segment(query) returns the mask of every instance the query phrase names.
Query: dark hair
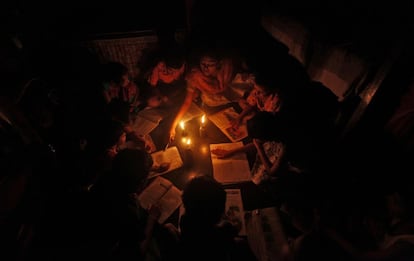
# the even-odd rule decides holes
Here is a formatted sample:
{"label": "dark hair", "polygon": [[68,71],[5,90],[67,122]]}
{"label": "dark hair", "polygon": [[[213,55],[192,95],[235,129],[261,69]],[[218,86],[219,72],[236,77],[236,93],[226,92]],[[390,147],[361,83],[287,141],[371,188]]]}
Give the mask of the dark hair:
{"label": "dark hair", "polygon": [[129,103],[118,98],[114,98],[116,99],[112,99],[108,105],[108,109],[111,117],[112,117],[112,119],[120,121],[125,124],[129,123],[129,119],[130,105]]}
{"label": "dark hair", "polygon": [[116,84],[120,84],[122,81],[122,76],[129,72],[128,71],[127,67],[122,64],[118,62],[110,62],[108,63],[103,65],[101,73],[102,73],[102,77],[103,81],[108,82],[114,81]]}
{"label": "dark hair", "polygon": [[183,191],[182,198],[186,213],[186,216],[200,220],[200,223],[211,225],[218,223],[223,214],[225,209],[226,193],[225,191],[219,183],[211,177],[203,175],[204,176],[198,176],[189,181]]}
{"label": "dark hair", "polygon": [[250,138],[255,138],[270,141],[278,141],[286,139],[286,132],[285,130],[286,126],[278,115],[274,115],[269,112],[257,112],[254,117],[247,121],[247,126],[248,134]]}
{"label": "dark hair", "polygon": [[260,70],[260,71],[255,72],[255,83],[265,88],[269,93],[277,91],[277,84],[275,80],[274,81],[274,76],[268,71],[264,70]]}
{"label": "dark hair", "polygon": [[185,52],[181,48],[175,47],[177,48],[172,48],[167,51],[164,53],[164,57],[163,59],[167,67],[178,69],[185,63],[186,59]]}
{"label": "dark hair", "polygon": [[97,138],[98,136],[100,140],[96,141],[101,143],[103,148],[106,149],[111,147],[116,144],[121,136],[124,132],[124,126],[122,122],[114,120],[105,120],[102,124],[100,130],[98,129],[99,134],[97,134]]}
{"label": "dark hair", "polygon": [[145,151],[140,149],[123,149],[116,155],[113,161],[113,165],[112,172],[108,175],[110,175],[110,183],[114,188],[121,192],[130,193],[136,192],[140,185],[144,183],[148,176],[151,167],[153,163],[151,156]]}

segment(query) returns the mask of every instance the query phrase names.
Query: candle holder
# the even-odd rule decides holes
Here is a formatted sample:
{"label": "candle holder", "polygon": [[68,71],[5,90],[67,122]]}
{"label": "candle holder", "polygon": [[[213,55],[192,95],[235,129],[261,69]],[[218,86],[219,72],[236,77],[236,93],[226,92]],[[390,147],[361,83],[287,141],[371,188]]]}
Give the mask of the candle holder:
{"label": "candle holder", "polygon": [[199,129],[199,136],[202,138],[206,137],[206,130],[205,126],[201,125]]}

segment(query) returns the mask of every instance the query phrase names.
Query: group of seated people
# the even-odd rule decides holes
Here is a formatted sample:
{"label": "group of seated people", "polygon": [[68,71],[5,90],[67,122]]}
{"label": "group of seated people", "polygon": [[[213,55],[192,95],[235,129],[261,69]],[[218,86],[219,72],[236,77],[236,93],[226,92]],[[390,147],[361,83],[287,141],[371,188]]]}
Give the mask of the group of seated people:
{"label": "group of seated people", "polygon": [[[173,47],[150,57],[137,79],[131,79],[127,67],[120,63],[112,61],[101,65],[99,72],[99,99],[103,100],[105,116],[92,122],[96,125],[86,131],[79,127],[81,133],[60,135],[71,145],[67,147],[48,141],[49,149],[57,155],[58,170],[66,174],[71,193],[48,199],[48,206],[52,206],[46,222],[41,222],[30,257],[50,259],[72,259],[81,255],[92,259],[140,260],[257,260],[245,241],[237,236],[237,232],[231,224],[222,221],[226,197],[223,187],[209,176],[198,176],[189,181],[183,190],[182,198],[185,211],[179,224],[157,224],[160,213],[157,205],[144,210],[137,203],[137,197],[148,183],[147,177],[151,171],[164,172],[169,164],[155,166],[149,153],[162,149],[154,144],[150,137],[137,133],[133,123],[135,115],[153,110],[164,109],[168,114],[164,115],[163,134],[168,141],[174,140],[176,127],[194,101],[206,111],[225,106],[234,106],[240,115],[231,123],[234,130],[246,123],[250,142],[239,149],[230,151],[218,149],[211,152],[221,158],[253,150],[255,158],[251,168],[252,182],[262,189],[273,190],[270,194],[280,200],[285,213],[297,235],[285,254],[288,260],[314,260],[312,255],[326,251],[331,260],[391,260],[395,256],[408,256],[412,240],[412,211],[401,194],[387,195],[389,216],[383,213],[379,220],[369,212],[362,212],[369,223],[363,224],[375,238],[374,243],[385,242],[385,235],[389,236],[387,248],[380,246],[353,245],[349,242],[360,243],[354,238],[342,238],[343,233],[332,226],[325,204],[308,204],[313,195],[308,198],[289,197],[310,176],[335,143],[335,119],[338,109],[337,97],[323,84],[310,80],[304,69],[297,69],[297,61],[287,54],[281,55],[250,53],[238,56],[229,56],[215,48],[206,48],[188,55],[183,49]],[[53,195],[58,192],[50,180],[43,188]],[[236,84],[242,82],[246,87],[240,96],[234,94]],[[39,120],[34,120],[43,123],[39,128],[46,129],[54,122]],[[390,226],[380,231],[373,225]],[[28,112],[35,107],[27,105]],[[391,217],[393,224],[387,223]]]}

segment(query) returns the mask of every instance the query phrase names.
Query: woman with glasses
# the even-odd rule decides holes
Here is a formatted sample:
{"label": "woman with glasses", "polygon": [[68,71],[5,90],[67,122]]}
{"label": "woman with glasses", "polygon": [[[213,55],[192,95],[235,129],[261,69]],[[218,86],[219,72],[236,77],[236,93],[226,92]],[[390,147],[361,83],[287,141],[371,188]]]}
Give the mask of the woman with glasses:
{"label": "woman with glasses", "polygon": [[181,118],[189,108],[193,100],[199,97],[201,98],[202,103],[208,107],[215,107],[227,104],[231,102],[225,97],[225,93],[228,89],[231,82],[234,77],[234,64],[233,60],[226,58],[220,56],[216,50],[205,50],[200,57],[199,64],[190,70],[189,74],[186,76],[187,88],[186,96],[170,128],[170,140],[173,140],[175,136],[175,129]]}

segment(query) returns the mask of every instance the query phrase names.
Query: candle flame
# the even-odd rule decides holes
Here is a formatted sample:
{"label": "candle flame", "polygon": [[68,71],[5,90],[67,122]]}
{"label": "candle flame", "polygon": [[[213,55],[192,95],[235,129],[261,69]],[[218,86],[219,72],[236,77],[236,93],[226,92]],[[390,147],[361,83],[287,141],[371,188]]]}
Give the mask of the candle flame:
{"label": "candle flame", "polygon": [[204,114],[201,118],[201,123],[204,124],[205,122],[205,116]]}
{"label": "candle flame", "polygon": [[191,144],[191,139],[187,139],[186,144],[189,145]]}
{"label": "candle flame", "polygon": [[182,143],[186,144],[187,142],[187,138],[183,137],[185,138],[182,138]]}
{"label": "candle flame", "polygon": [[185,129],[185,125],[184,121],[180,121],[180,126],[183,131]]}

